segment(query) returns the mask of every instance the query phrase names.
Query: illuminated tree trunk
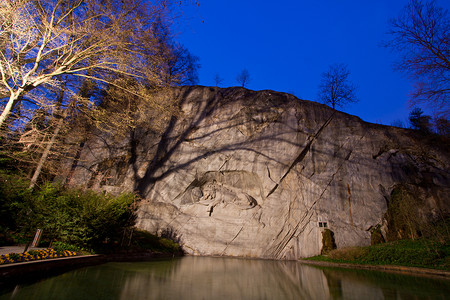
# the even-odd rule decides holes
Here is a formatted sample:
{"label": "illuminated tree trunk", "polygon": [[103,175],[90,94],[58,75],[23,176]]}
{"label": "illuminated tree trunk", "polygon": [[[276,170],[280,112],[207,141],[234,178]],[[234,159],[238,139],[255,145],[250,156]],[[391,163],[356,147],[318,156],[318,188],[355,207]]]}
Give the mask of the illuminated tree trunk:
{"label": "illuminated tree trunk", "polygon": [[64,124],[64,120],[67,116],[67,113],[68,109],[66,109],[63,115],[58,121],[54,132],[53,133],[52,137],[46,147],[39,161],[32,178],[30,182],[29,188],[33,189],[41,172],[44,164],[47,160],[49,154],[52,147],[55,143],[60,131],[62,128]]}
{"label": "illuminated tree trunk", "polygon": [[9,116],[15,104],[18,100],[22,91],[18,91],[15,93],[11,93],[11,94],[7,103],[0,116],[0,128],[1,128]]}

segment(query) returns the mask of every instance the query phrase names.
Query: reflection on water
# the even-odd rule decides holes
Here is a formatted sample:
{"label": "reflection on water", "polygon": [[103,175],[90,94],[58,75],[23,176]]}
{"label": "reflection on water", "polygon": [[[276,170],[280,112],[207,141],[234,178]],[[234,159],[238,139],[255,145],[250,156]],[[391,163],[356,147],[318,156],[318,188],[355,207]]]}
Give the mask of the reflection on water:
{"label": "reflection on water", "polygon": [[0,294],[0,299],[120,299],[126,300],[133,299],[449,299],[450,291],[450,280],[428,278],[368,271],[341,269],[322,269],[297,262],[236,259],[230,258],[185,257],[180,259],[161,261],[133,263],[112,263],[76,270],[32,284],[24,286],[17,286],[12,290]]}

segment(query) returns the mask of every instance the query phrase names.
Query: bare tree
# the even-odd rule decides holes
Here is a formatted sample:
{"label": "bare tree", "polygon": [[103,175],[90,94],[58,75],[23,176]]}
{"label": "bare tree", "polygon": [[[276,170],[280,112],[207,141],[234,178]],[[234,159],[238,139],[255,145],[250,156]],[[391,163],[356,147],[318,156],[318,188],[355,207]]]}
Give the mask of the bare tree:
{"label": "bare tree", "polygon": [[337,107],[343,107],[345,104],[358,101],[355,95],[356,86],[349,82],[348,78],[350,74],[347,65],[343,64],[332,64],[327,72],[322,73],[321,77],[322,77],[318,95],[319,98],[323,103],[331,105],[334,110],[336,106]]}
{"label": "bare tree", "polygon": [[252,79],[251,79],[249,71],[247,69],[243,69],[236,77],[236,80],[242,87],[246,87]]}
{"label": "bare tree", "polygon": [[225,79],[221,78],[219,74],[217,72],[216,75],[214,77],[215,86],[217,86],[217,87],[222,84],[223,84],[224,80]]}
{"label": "bare tree", "polygon": [[439,117],[435,117],[433,121],[435,130],[436,133],[443,136],[450,137],[450,121],[447,119],[437,116]]}
{"label": "bare tree", "polygon": [[[139,66],[142,60],[136,59],[141,49],[138,41],[146,37],[148,24],[156,15],[160,15],[165,8],[164,3],[135,0],[124,0],[120,1],[104,0],[20,0],[16,1],[0,1],[0,99],[5,99],[0,118],[1,127],[16,105],[25,98],[38,107],[51,104],[48,99],[40,97],[34,92],[38,87],[59,86],[61,82],[57,79],[62,75],[83,77],[109,84],[116,84],[114,78],[118,75],[154,79],[154,76],[146,74],[146,69]],[[90,69],[92,75],[87,75]]]}
{"label": "bare tree", "polygon": [[408,74],[415,83],[414,89],[411,94],[411,104],[416,105],[420,103],[426,103],[435,108],[437,112],[443,113],[448,118],[450,113],[449,109],[450,77],[450,22],[448,11],[436,6],[435,1],[428,1],[424,3],[420,0],[411,0],[409,4],[405,6],[402,12],[397,18],[391,19],[389,23],[390,29],[391,40],[384,42],[384,46],[399,52],[401,55],[400,61],[395,64],[395,68]]}

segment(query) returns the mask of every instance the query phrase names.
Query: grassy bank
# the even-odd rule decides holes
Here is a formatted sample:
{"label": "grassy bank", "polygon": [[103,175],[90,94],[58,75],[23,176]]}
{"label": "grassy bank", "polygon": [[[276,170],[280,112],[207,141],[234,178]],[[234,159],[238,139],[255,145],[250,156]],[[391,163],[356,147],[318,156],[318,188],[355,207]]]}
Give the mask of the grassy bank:
{"label": "grassy bank", "polygon": [[364,247],[352,247],[332,250],[326,255],[322,255],[309,258],[307,260],[341,263],[365,264],[372,265],[391,265],[417,267],[430,268],[442,270],[450,270],[450,242],[440,243],[435,241],[423,239],[418,240],[401,240],[393,242]]}

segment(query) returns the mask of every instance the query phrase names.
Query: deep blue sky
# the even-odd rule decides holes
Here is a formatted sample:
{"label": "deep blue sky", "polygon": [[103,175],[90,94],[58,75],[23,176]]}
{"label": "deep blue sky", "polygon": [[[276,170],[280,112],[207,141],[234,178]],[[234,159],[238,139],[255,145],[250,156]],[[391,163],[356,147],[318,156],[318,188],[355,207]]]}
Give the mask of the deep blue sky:
{"label": "deep blue sky", "polygon": [[[350,80],[359,87],[357,95],[361,102],[348,105],[341,110],[360,117],[366,121],[390,125],[393,120],[407,121],[410,108],[407,103],[411,82],[404,74],[393,71],[392,64],[397,56],[389,50],[380,46],[381,41],[388,39],[388,19],[397,16],[408,0],[351,1],[347,0],[306,1],[302,0],[200,0],[200,6],[183,8],[184,17],[178,38],[192,53],[200,58],[201,68],[199,72],[201,85],[215,85],[214,77],[217,72],[224,80],[223,87],[238,85],[235,78],[242,69],[248,69],[252,79],[247,88],[254,90],[263,90],[268,89],[291,93],[302,99],[316,101],[320,75],[333,63],[346,63],[351,73]],[[447,1],[438,0],[437,4],[448,9],[450,5]]]}

